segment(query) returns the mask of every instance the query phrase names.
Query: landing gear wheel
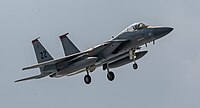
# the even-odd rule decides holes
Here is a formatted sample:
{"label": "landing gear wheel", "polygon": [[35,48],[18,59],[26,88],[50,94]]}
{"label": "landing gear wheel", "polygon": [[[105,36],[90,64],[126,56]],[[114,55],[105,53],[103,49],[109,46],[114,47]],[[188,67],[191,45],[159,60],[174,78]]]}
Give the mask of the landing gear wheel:
{"label": "landing gear wheel", "polygon": [[91,79],[90,75],[85,75],[84,77],[84,81],[86,84],[90,84],[91,83]]}
{"label": "landing gear wheel", "polygon": [[107,77],[109,81],[113,81],[115,77],[114,73],[110,71],[110,72],[107,73]]}
{"label": "landing gear wheel", "polygon": [[133,69],[138,69],[138,67],[137,63],[134,63],[133,65]]}

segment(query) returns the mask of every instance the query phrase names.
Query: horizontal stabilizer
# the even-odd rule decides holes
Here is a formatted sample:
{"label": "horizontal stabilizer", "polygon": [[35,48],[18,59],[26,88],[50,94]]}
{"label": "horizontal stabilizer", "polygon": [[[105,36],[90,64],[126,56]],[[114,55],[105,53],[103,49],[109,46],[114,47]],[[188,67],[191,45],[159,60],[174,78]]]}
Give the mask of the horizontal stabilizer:
{"label": "horizontal stabilizer", "polygon": [[69,61],[77,57],[83,56],[88,54],[89,51],[84,51],[86,52],[82,52],[74,54],[61,58],[54,60],[52,60],[40,63],[30,66],[24,68],[21,70],[26,70],[36,68],[42,67],[48,65],[56,64],[63,61]]}
{"label": "horizontal stabilizer", "polygon": [[26,78],[18,80],[14,81],[16,82],[19,82],[33,79],[38,79],[48,76],[50,74],[41,74],[39,75],[38,75]]}

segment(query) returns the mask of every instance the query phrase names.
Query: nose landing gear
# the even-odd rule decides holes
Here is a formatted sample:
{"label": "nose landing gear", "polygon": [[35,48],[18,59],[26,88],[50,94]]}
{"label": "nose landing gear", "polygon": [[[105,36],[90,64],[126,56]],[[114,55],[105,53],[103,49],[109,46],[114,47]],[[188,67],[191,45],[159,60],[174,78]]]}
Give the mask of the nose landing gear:
{"label": "nose landing gear", "polygon": [[136,58],[136,52],[135,54],[136,49],[131,49],[129,52],[129,59],[134,61],[133,68],[133,69],[137,70],[135,69],[138,69],[138,64],[137,66],[136,60],[137,56]]}
{"label": "nose landing gear", "polygon": [[134,70],[138,69],[138,67],[137,63],[134,63],[133,65],[133,69],[136,69]]}

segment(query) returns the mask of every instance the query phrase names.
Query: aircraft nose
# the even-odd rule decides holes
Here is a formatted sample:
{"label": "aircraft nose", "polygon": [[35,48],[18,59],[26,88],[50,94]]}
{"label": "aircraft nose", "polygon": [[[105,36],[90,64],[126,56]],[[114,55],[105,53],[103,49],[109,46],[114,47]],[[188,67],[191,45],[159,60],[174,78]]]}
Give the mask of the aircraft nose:
{"label": "aircraft nose", "polygon": [[160,37],[162,37],[170,33],[173,29],[174,28],[168,27],[160,27],[158,28],[154,28],[154,35]]}

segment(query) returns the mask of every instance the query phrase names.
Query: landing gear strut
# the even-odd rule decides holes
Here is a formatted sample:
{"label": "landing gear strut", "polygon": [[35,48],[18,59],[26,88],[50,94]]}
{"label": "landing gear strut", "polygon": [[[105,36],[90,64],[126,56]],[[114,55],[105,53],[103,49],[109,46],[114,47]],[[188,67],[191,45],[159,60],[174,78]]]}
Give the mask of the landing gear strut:
{"label": "landing gear strut", "polygon": [[134,69],[138,69],[138,64],[137,66],[136,60],[137,56],[136,58],[136,52],[135,54],[136,49],[133,49],[129,51],[129,59],[134,61],[133,68]]}
{"label": "landing gear strut", "polygon": [[88,68],[86,68],[87,73],[84,77],[84,81],[86,84],[90,84],[91,82],[91,76],[89,74]]}

